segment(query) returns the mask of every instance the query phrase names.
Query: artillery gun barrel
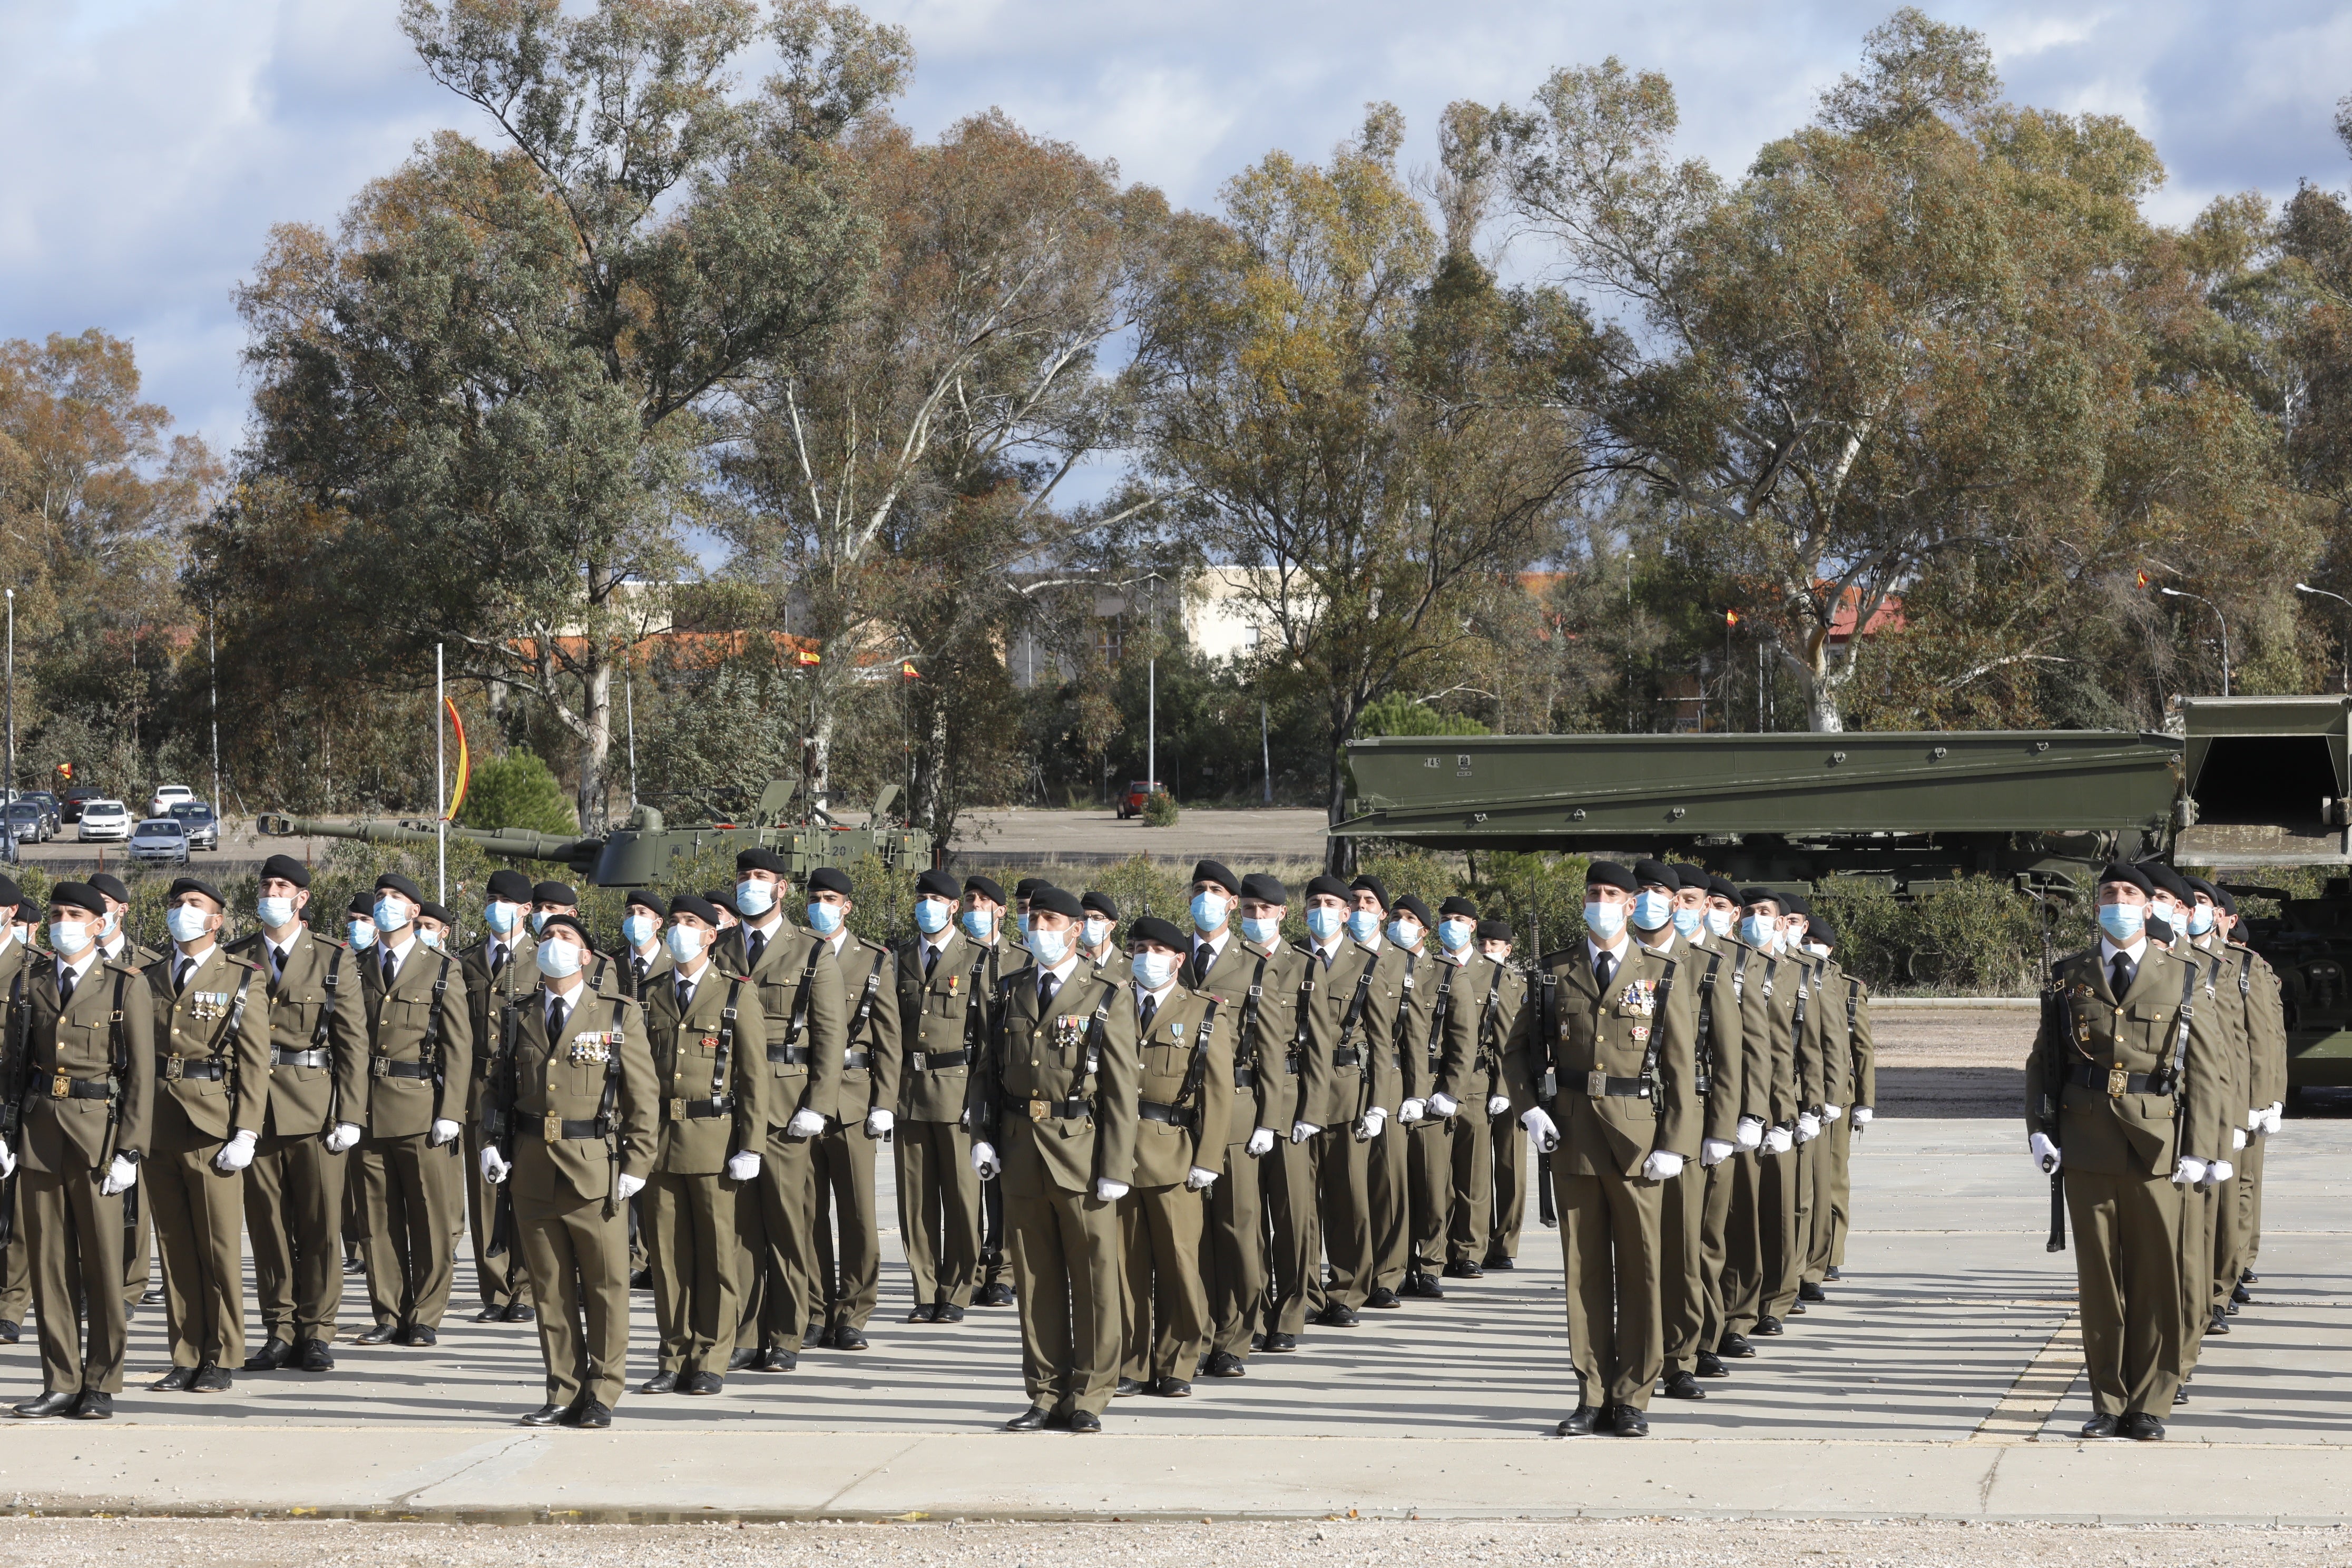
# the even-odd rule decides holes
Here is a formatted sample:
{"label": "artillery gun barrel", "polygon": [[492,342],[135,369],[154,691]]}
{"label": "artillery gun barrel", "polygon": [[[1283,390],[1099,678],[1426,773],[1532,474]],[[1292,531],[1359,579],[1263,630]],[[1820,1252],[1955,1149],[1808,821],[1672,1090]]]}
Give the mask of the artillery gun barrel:
{"label": "artillery gun barrel", "polygon": [[[446,829],[448,838],[474,843],[488,853],[507,858],[563,863],[583,872],[593,867],[604,842],[601,838],[555,836],[525,829],[476,829],[449,825]],[[437,842],[436,826],[429,822],[364,819],[354,823],[265,813],[257,818],[257,829],[265,837],[326,837],[380,843],[426,845]]]}

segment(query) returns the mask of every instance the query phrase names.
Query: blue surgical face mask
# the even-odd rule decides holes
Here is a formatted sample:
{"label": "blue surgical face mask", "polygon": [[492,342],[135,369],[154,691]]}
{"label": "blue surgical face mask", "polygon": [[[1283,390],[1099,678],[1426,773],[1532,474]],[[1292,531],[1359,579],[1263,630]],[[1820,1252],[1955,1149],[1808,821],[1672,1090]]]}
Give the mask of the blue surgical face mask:
{"label": "blue surgical face mask", "polygon": [[934,897],[918,899],[914,906],[914,919],[919,929],[927,935],[938,933],[947,927],[951,918],[953,906],[950,901]]}
{"label": "blue surgical face mask", "polygon": [[1703,925],[1707,924],[1706,912],[1702,909],[1676,906],[1672,914],[1672,921],[1677,932],[1687,938],[1695,937]]}
{"label": "blue surgical face mask", "polygon": [[295,917],[294,900],[290,897],[265,897],[257,900],[257,913],[263,926],[272,929],[280,929],[291,923]]}
{"label": "blue surgical face mask", "polygon": [[562,979],[576,974],[581,967],[581,949],[567,937],[541,942],[535,949],[535,960],[540,972],[550,978]]}
{"label": "blue surgical face mask", "polygon": [[487,904],[485,910],[486,922],[493,933],[502,937],[511,935],[516,927],[520,906],[506,900],[493,900]]}
{"label": "blue surgical face mask", "polygon": [[810,928],[818,934],[829,937],[840,928],[844,916],[842,909],[838,904],[820,900],[811,902],[807,907],[806,912]]}
{"label": "blue surgical face mask", "polygon": [[52,921],[48,927],[49,941],[52,951],[63,957],[71,958],[81,952],[91,942],[88,921]]}
{"label": "blue surgical face mask", "polygon": [[1438,927],[1439,941],[1448,952],[1458,952],[1467,948],[1475,934],[1475,925],[1474,921],[1457,917],[1442,920]]}
{"label": "blue surgical face mask", "polygon": [[535,935],[544,930],[545,922],[552,911],[533,910],[529,916],[529,925]]}
{"label": "blue surgical face mask", "polygon": [[418,932],[417,940],[424,947],[438,950],[442,944],[440,934],[436,931],[420,927]]}
{"label": "blue surgical face mask", "polygon": [[1197,931],[1204,934],[1212,933],[1223,928],[1227,919],[1230,902],[1223,894],[1203,890],[1194,895],[1190,905],[1191,917]]}
{"label": "blue surgical face mask", "polygon": [[1041,928],[1029,932],[1029,944],[1033,954],[1041,967],[1050,969],[1061,963],[1070,952],[1069,932],[1064,930],[1049,930]]}
{"label": "blue surgical face mask", "polygon": [[363,951],[373,947],[376,940],[376,928],[371,921],[354,917],[347,921],[347,934],[350,946],[354,949]]}
{"label": "blue surgical face mask", "polygon": [[173,906],[167,912],[167,928],[174,941],[183,943],[196,941],[205,934],[208,914],[202,909],[183,903]]}
{"label": "blue surgical face mask", "polygon": [[411,917],[404,902],[394,896],[387,894],[378,898],[373,910],[374,923],[379,931],[385,932],[397,931],[404,927]]}
{"label": "blue surgical face mask", "polygon": [[1338,934],[1346,920],[1342,910],[1325,905],[1310,907],[1306,912],[1305,921],[1310,933],[1318,942],[1328,942]]}
{"label": "blue surgical face mask", "polygon": [[1423,933],[1418,922],[1399,919],[1391,921],[1387,928],[1386,934],[1391,942],[1402,948],[1412,948],[1418,944]]}
{"label": "blue surgical face mask", "polygon": [[1245,918],[1242,921],[1244,937],[1251,942],[1260,946],[1268,946],[1278,941],[1281,928],[1280,918]]}
{"label": "blue surgical face mask", "polygon": [[1742,917],[1739,925],[1742,937],[1749,945],[1768,951],[1777,941],[1779,923],[1776,916],[1752,915]]}
{"label": "blue surgical face mask", "polygon": [[1627,906],[1622,903],[1605,903],[1589,900],[1583,906],[1584,921],[1591,935],[1601,943],[1611,943],[1622,933],[1624,924]]}
{"label": "blue surgical face mask", "polygon": [[1113,923],[1108,920],[1098,916],[1090,916],[1083,921],[1083,942],[1089,949],[1099,949],[1110,937]]}
{"label": "blue surgical face mask", "polygon": [[1654,931],[1669,923],[1673,911],[1671,895],[1656,889],[1644,889],[1637,893],[1633,908],[1632,919],[1635,926],[1645,931]]}
{"label": "blue surgical face mask", "polygon": [[743,879],[736,885],[736,908],[740,914],[755,920],[764,916],[775,903],[775,884],[754,879]]}
{"label": "blue surgical face mask", "polygon": [[2192,936],[2201,936],[2210,931],[2214,926],[2216,910],[2210,904],[2199,903],[2190,906],[2187,918],[2187,931]]}
{"label": "blue surgical face mask", "polygon": [[1157,991],[1170,984],[1176,973],[1180,961],[1176,954],[1158,950],[1138,952],[1131,959],[1131,967],[1137,979],[1147,991]]}
{"label": "blue surgical face mask", "polygon": [[628,915],[623,922],[624,937],[632,949],[641,948],[653,940],[659,923],[649,912]]}
{"label": "blue surgical face mask", "polygon": [[706,934],[702,930],[679,923],[669,926],[664,933],[665,943],[672,958],[679,964],[691,963],[702,952]]}
{"label": "blue surgical face mask", "polygon": [[1351,910],[1347,916],[1346,924],[1351,937],[1359,942],[1369,942],[1378,931],[1380,921],[1377,912],[1359,909]]}
{"label": "blue surgical face mask", "polygon": [[2098,921],[2102,930],[2116,945],[2127,947],[2141,938],[2146,923],[2146,909],[2142,904],[2102,904],[2098,909]]}
{"label": "blue surgical face mask", "polygon": [[1710,908],[1706,911],[1705,920],[1708,930],[1717,938],[1724,938],[1729,935],[1733,928],[1735,918],[1732,910]]}
{"label": "blue surgical face mask", "polygon": [[992,911],[976,908],[965,911],[960,919],[964,933],[974,942],[985,942],[991,940],[995,929],[996,917]]}

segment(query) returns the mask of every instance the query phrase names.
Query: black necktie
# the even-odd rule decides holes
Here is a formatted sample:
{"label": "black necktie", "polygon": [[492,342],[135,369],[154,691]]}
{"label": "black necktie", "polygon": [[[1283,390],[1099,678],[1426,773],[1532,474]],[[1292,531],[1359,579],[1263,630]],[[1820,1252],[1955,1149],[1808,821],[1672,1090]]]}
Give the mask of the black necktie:
{"label": "black necktie", "polygon": [[639,957],[634,961],[635,984],[638,993],[642,994],[649,966],[648,961]]}
{"label": "black necktie", "polygon": [[271,948],[274,973],[281,978],[287,959],[289,949],[273,944]]}
{"label": "black necktie", "polygon": [[560,1040],[568,1014],[568,1005],[560,997],[554,997],[551,1002],[548,1015],[547,1032],[551,1045]]}
{"label": "black necktie", "polygon": [[682,977],[677,984],[676,990],[677,1006],[681,1018],[689,1007],[693,991],[693,983]]}
{"label": "black necktie", "polygon": [[1143,1000],[1139,1015],[1139,1034],[1149,1037],[1157,1010],[1156,997],[1147,994]]}
{"label": "black necktie", "polygon": [[490,973],[494,978],[499,975],[508,959],[509,950],[506,944],[493,942],[491,950]]}
{"label": "black necktie", "polygon": [[60,967],[58,972],[59,1006],[61,1014],[70,1003],[76,985],[76,973],[71,968]]}
{"label": "black necktie", "polygon": [[1330,968],[1334,955],[1331,951],[1318,948],[1317,952],[1322,966],[1327,971]]}
{"label": "black necktie", "polygon": [[2113,963],[2111,983],[2114,996],[2119,1002],[2124,999],[2136,976],[2136,965],[2128,952],[2117,952]]}
{"label": "black necktie", "polygon": [[384,989],[388,992],[393,986],[396,973],[397,965],[394,954],[388,949],[383,952],[382,967]]}
{"label": "black necktie", "polygon": [[1616,961],[1612,953],[1604,951],[1596,953],[1593,966],[1597,985],[1604,994],[1610,985]]}
{"label": "black necktie", "polygon": [[925,944],[924,972],[926,980],[929,979],[942,950],[936,945]]}
{"label": "black necktie", "polygon": [[747,969],[757,970],[767,939],[764,933],[755,929],[749,932],[747,942]]}
{"label": "black necktie", "polygon": [[183,957],[175,967],[173,983],[175,994],[184,992],[189,976],[195,965],[196,961]]}
{"label": "black necktie", "polygon": [[1193,965],[1196,976],[1205,976],[1215,960],[1216,950],[1213,943],[1203,942],[1196,948]]}
{"label": "black necktie", "polygon": [[1041,1014],[1050,1007],[1058,987],[1058,978],[1050,971],[1041,972],[1039,985],[1039,1002]]}

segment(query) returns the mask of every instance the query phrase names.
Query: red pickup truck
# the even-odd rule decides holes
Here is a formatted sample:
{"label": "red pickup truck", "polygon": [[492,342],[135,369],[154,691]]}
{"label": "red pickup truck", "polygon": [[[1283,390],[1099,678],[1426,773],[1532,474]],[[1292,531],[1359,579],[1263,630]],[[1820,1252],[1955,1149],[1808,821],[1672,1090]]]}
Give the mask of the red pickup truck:
{"label": "red pickup truck", "polygon": [[1164,786],[1151,781],[1131,781],[1120,800],[1118,809],[1118,819],[1124,820],[1143,815],[1150,795],[1165,793]]}

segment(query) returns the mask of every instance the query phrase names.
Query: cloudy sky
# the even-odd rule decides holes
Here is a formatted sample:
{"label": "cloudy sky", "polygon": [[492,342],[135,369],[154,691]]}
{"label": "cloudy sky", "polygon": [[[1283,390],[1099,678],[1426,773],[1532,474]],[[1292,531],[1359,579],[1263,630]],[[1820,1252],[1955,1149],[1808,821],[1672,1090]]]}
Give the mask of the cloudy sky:
{"label": "cloudy sky", "polygon": [[[100,328],[134,340],[151,394],[219,447],[234,446],[245,413],[231,294],[278,222],[331,223],[356,188],[436,126],[482,131],[469,110],[423,79],[398,33],[395,0],[0,0],[0,144],[15,148],[0,178],[0,339]],[[924,132],[993,104],[1033,130],[1075,142],[1190,205],[1213,206],[1221,181],[1272,146],[1316,156],[1353,129],[1368,99],[1398,102],[1414,128],[1407,159],[1430,162],[1434,115],[1451,99],[1523,100],[1550,68],[1616,56],[1669,75],[1683,103],[1685,151],[1736,170],[1763,140],[1805,119],[1816,94],[1853,65],[1860,38],[1892,3],[1759,5],[1709,0],[1582,5],[1557,0],[871,0],[869,10],[912,29],[919,75],[901,112]],[[2352,173],[2331,129],[2333,104],[2352,89],[2352,8],[2309,0],[2163,0],[2060,6],[1965,1],[1928,8],[1987,33],[2013,100],[2050,108],[2123,113],[2154,140],[2172,174],[2154,214],[2180,220],[2215,195],[2254,187],[2282,197],[2302,178],[2340,187]]]}

